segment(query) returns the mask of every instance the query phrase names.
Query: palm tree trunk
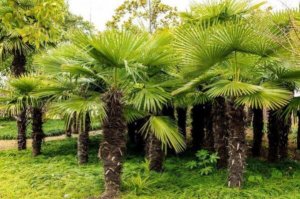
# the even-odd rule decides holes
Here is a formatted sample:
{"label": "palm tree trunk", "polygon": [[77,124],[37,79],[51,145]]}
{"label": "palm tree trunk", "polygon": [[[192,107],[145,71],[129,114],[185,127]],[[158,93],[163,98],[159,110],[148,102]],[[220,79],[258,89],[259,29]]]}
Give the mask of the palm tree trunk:
{"label": "palm tree trunk", "polygon": [[214,152],[214,139],[212,129],[213,128],[212,123],[212,104],[213,103],[209,102],[205,104],[204,105],[204,110],[203,115],[204,113],[204,144],[203,148],[211,152]]}
{"label": "palm tree trunk", "polygon": [[187,113],[187,108],[183,108],[179,107],[176,109],[177,115],[177,121],[178,127],[181,133],[184,137],[185,139],[186,135],[186,129]]}
{"label": "palm tree trunk", "polygon": [[76,113],[74,113],[72,118],[71,121],[70,126],[71,124],[71,134],[79,134],[79,125],[77,124]]}
{"label": "palm tree trunk", "polygon": [[279,150],[279,156],[280,160],[283,160],[287,158],[288,156],[288,136],[290,132],[291,126],[291,116],[287,117],[289,118],[285,118],[283,117],[278,120],[280,120],[279,133],[279,146],[278,144]]}
{"label": "palm tree trunk", "polygon": [[253,114],[253,140],[252,151],[252,155],[255,157],[259,157],[261,152],[262,141],[263,135],[263,124],[264,126],[263,119],[263,110],[261,109],[254,109],[252,110]]}
{"label": "palm tree trunk", "polygon": [[43,116],[42,109],[40,108],[33,108],[32,111],[32,150],[33,156],[36,156],[41,154],[41,147],[44,136],[43,129],[42,131],[43,121]]}
{"label": "palm tree trunk", "polygon": [[13,76],[18,77],[22,76],[26,71],[25,64],[26,66],[26,59],[25,55],[17,50],[16,49],[13,55],[13,59],[11,67],[11,71],[13,75]]}
{"label": "palm tree trunk", "polygon": [[18,136],[17,135],[18,143],[18,150],[25,150],[26,148],[26,134],[27,122],[26,113],[26,109],[23,109],[18,115],[16,118],[17,122]]}
{"label": "palm tree trunk", "polygon": [[147,148],[148,152],[147,153],[147,158],[149,161],[149,169],[152,171],[161,172],[163,169],[163,164],[165,155],[162,149],[162,145],[161,141],[157,139],[153,133],[150,133],[147,139]]}
{"label": "palm tree trunk", "polygon": [[218,97],[213,104],[212,114],[213,128],[212,128],[214,140],[214,147],[219,157],[217,164],[218,169],[219,168],[225,168],[227,167],[228,155],[228,148],[227,150],[228,142],[228,119],[226,115],[226,102],[224,98],[220,97]]}
{"label": "palm tree trunk", "polygon": [[126,149],[126,122],[123,113],[122,93],[116,89],[113,88],[104,94],[103,99],[106,105],[106,113],[107,117],[103,122],[103,140],[100,146],[99,153],[99,157],[102,159],[104,167],[105,191],[100,198],[105,199],[111,199],[119,197],[121,181],[121,176],[123,164],[123,160]]}
{"label": "palm tree trunk", "polygon": [[245,164],[246,157],[246,153],[245,130],[245,121],[244,106],[236,106],[233,99],[231,99],[228,104],[229,131],[229,138],[228,143],[229,149],[229,153],[228,170],[229,168],[228,185],[230,187],[241,187],[243,183],[243,175],[245,170],[246,162]]}
{"label": "palm tree trunk", "polygon": [[71,138],[72,136],[72,119],[69,123],[69,125],[68,122],[64,121],[67,123],[66,127],[67,126],[65,130],[65,134],[67,138]]}
{"label": "palm tree trunk", "polygon": [[251,126],[251,121],[252,123],[253,117],[254,115],[252,114],[254,114],[252,109],[248,108],[247,107],[245,111],[246,113],[246,126],[249,127]]}
{"label": "palm tree trunk", "polygon": [[197,151],[201,149],[203,145],[204,137],[204,122],[203,105],[196,105],[192,108],[191,112],[191,116],[192,120],[191,124],[192,128],[191,130],[192,140],[192,151]]}
{"label": "palm tree trunk", "polygon": [[85,123],[86,124],[81,127],[81,131],[78,138],[77,152],[79,164],[84,164],[88,163],[88,158],[89,158],[88,154],[89,136],[89,132],[91,128],[91,123],[89,114],[86,114]]}
{"label": "palm tree trunk", "polygon": [[[150,133],[147,138],[146,147],[147,152],[146,153],[147,158],[149,161],[149,169],[152,171],[161,172],[163,169],[164,157],[165,155],[162,149],[162,144],[160,140],[158,140],[154,134],[150,132]],[[173,106],[169,105],[165,105],[162,110],[161,113],[163,116],[167,116],[173,119],[175,119],[174,110]]]}
{"label": "palm tree trunk", "polygon": [[300,150],[300,111],[297,111],[298,123],[297,138],[297,149]]}
{"label": "palm tree trunk", "polygon": [[278,155],[279,137],[279,132],[278,127],[279,129],[278,122],[278,118],[276,115],[276,111],[270,110],[268,116],[268,141],[269,145],[268,154],[268,159],[270,162],[274,162],[278,161]]}
{"label": "palm tree trunk", "polygon": [[[24,106],[23,109],[20,114],[16,116],[17,120],[18,136],[18,150],[22,150],[26,149],[26,125],[27,121],[26,114],[26,109]],[[26,58],[23,53],[18,52],[20,51],[15,50],[13,56],[13,60],[11,66],[11,72],[14,77],[19,77],[23,75],[26,71],[25,67],[26,63]]]}

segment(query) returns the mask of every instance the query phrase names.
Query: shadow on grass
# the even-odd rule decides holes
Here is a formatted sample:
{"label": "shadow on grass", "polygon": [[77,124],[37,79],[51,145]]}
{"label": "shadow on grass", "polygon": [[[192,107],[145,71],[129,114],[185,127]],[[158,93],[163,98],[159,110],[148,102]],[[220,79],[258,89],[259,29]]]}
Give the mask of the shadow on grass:
{"label": "shadow on grass", "polygon": [[[43,143],[43,149],[42,156],[51,158],[56,157],[60,158],[64,156],[72,156],[76,157],[77,151],[77,139],[75,138],[69,138],[69,139],[53,141]],[[89,155],[90,163],[94,163],[98,161],[97,155],[101,136],[97,135],[90,138],[89,151]]]}

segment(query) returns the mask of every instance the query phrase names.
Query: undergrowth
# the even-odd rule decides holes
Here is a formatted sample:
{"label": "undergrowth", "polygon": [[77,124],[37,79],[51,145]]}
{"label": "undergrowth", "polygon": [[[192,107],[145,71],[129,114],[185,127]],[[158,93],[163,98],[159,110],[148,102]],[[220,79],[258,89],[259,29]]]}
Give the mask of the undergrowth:
{"label": "undergrowth", "polygon": [[[147,163],[142,155],[134,154],[129,150],[124,169],[122,180],[122,198],[127,199],[225,199],[279,199],[284,198],[295,199],[300,198],[300,164],[292,161],[288,161],[280,164],[270,164],[260,160],[254,159],[249,159],[248,162],[245,187],[241,190],[235,189],[230,189],[226,187],[226,180],[227,174],[226,170],[216,170],[212,174],[202,177],[198,170],[192,170],[186,169],[187,162],[193,160],[195,156],[181,157],[167,157],[165,165],[165,169],[163,173],[152,173],[147,168]],[[0,152],[0,198],[9,199],[57,199],[61,198],[82,199],[96,197],[98,198],[104,187],[103,176],[103,169],[97,157],[97,153],[99,144],[100,137],[96,136],[91,139],[90,154],[90,162],[85,166],[78,166],[76,156],[76,140],[72,139],[59,141],[46,142],[43,147],[43,155],[36,158],[31,157],[30,149],[23,152],[18,152],[15,150],[4,151]]]}

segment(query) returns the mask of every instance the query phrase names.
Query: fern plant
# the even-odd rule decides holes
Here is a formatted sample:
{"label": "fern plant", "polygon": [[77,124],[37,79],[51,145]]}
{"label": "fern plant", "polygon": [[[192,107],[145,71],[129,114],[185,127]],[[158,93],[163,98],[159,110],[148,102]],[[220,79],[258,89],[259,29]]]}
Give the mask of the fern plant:
{"label": "fern plant", "polygon": [[193,170],[194,169],[199,169],[200,176],[201,175],[208,175],[212,173],[216,167],[217,160],[219,159],[217,153],[210,153],[206,150],[199,150],[196,154],[196,160],[190,161],[186,163],[186,168]]}

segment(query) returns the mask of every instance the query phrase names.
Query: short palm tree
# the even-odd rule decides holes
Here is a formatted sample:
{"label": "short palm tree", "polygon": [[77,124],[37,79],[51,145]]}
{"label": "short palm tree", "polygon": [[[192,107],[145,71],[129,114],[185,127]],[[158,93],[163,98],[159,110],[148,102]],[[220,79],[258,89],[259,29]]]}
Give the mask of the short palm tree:
{"label": "short palm tree", "polygon": [[[99,151],[99,157],[103,160],[105,181],[105,191],[101,198],[114,198],[119,195],[120,189],[122,167],[126,146],[126,114],[130,118],[135,117],[134,111],[128,111],[128,108],[134,108],[130,110],[145,110],[149,113],[157,113],[166,101],[169,95],[165,94],[159,87],[151,86],[144,86],[147,79],[147,70],[150,67],[159,67],[170,61],[168,52],[164,50],[157,50],[161,42],[165,40],[163,37],[154,38],[145,33],[137,33],[113,30],[100,33],[101,34],[94,36],[87,36],[81,33],[76,34],[73,40],[73,44],[65,46],[49,52],[43,56],[36,59],[36,63],[49,71],[61,74],[68,73],[75,77],[81,77],[86,82],[95,86],[94,91],[99,97],[104,104],[105,110],[105,117],[101,122],[103,138]],[[147,125],[144,128],[146,132],[153,134],[165,145],[173,145],[178,152],[184,148],[184,142],[177,132],[176,125],[172,125],[167,118],[149,114]],[[131,99],[137,99],[133,102]]]}
{"label": "short palm tree", "polygon": [[79,130],[79,134],[77,148],[77,152],[78,160],[79,164],[84,164],[88,162],[88,158],[89,132],[91,129],[91,123],[95,118],[102,119],[105,112],[102,101],[98,98],[98,93],[92,92],[90,84],[85,82],[83,78],[77,78],[69,76],[65,74],[57,77],[56,76],[46,77],[45,82],[48,82],[44,86],[40,88],[33,94],[38,97],[47,99],[47,105],[48,115],[55,117],[64,118],[65,120],[66,129],[70,128],[75,128]]}
{"label": "short palm tree", "polygon": [[16,116],[14,115],[22,116],[22,119],[18,120],[17,118],[18,132],[18,143],[22,148],[26,148],[26,133],[27,119],[26,112],[27,108],[31,114],[32,122],[32,142],[33,156],[38,156],[41,152],[41,146],[44,135],[42,127],[43,123],[43,111],[44,101],[33,96],[32,94],[42,85],[42,81],[36,77],[30,76],[23,76],[18,78],[9,80],[7,87],[3,91],[4,95],[0,98],[1,102],[0,108],[3,109],[10,114]]}

